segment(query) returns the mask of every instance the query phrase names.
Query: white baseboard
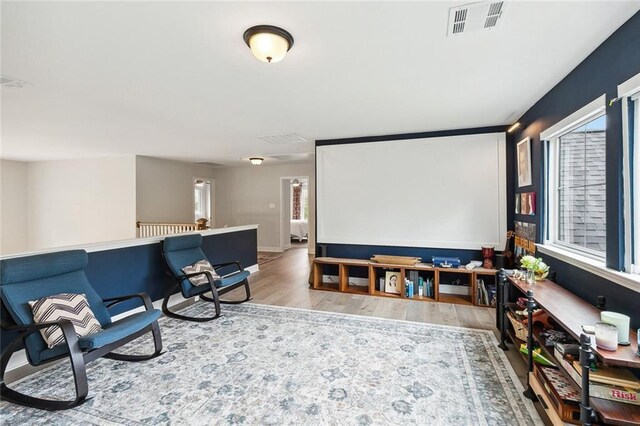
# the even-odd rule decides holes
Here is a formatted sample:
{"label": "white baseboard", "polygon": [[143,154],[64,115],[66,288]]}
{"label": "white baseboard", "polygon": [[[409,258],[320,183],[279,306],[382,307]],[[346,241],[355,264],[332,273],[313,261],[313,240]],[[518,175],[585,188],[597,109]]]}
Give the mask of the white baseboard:
{"label": "white baseboard", "polygon": [[282,248],[278,247],[259,246],[257,250],[259,251],[257,252],[283,252]]}
{"label": "white baseboard", "polygon": [[[23,373],[19,370],[27,370],[34,371],[37,369],[29,365],[26,354],[24,350],[21,350],[13,354],[13,355],[9,362],[5,375],[5,380],[10,382],[31,373],[26,371]],[[194,303],[198,300],[197,297],[185,299],[180,292],[169,297],[168,307],[172,307],[181,304]],[[117,321],[136,313],[144,311],[144,306],[140,306],[134,309],[112,316],[112,321]],[[253,274],[259,271],[258,263],[244,269]],[[154,308],[161,309],[163,299],[153,301]]]}

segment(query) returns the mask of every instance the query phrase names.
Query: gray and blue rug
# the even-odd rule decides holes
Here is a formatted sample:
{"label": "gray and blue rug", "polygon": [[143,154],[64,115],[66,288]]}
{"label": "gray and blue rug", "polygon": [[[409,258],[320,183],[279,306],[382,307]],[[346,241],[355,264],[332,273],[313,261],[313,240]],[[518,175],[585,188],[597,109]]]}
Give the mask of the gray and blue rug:
{"label": "gray and blue rug", "polygon": [[[59,412],[45,412],[0,402],[0,424],[33,424],[134,425],[149,424],[348,425],[392,424],[445,425],[529,425],[542,424],[532,404],[521,396],[522,387],[491,332],[418,323],[250,304],[223,306],[224,317],[210,323],[192,323],[163,318],[160,322],[166,353],[158,358],[143,363],[131,363],[102,359],[88,365],[90,400],[75,409]],[[65,363],[40,372],[12,386],[23,391],[43,395],[64,391],[68,398],[72,393],[71,373]],[[211,314],[211,305],[200,302],[185,309],[189,315]],[[140,343],[150,351],[152,342],[143,339],[128,346],[130,352],[140,352]]]}

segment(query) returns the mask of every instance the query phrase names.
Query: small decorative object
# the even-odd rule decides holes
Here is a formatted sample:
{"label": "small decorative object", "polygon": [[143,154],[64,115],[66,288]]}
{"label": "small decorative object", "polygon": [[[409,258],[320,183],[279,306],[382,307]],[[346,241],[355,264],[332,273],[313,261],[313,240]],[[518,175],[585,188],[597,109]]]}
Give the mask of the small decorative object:
{"label": "small decorative object", "polygon": [[601,314],[601,321],[605,323],[611,324],[617,326],[618,332],[618,344],[624,346],[630,345],[629,335],[630,323],[630,317],[626,315],[614,312],[608,311],[602,311]]}
{"label": "small decorative object", "polygon": [[515,214],[520,214],[521,210],[521,195],[519,194],[515,194]]}
{"label": "small decorative object", "polygon": [[483,268],[488,269],[492,269],[493,267],[493,259],[495,252],[495,251],[494,247],[482,247],[483,264]]}
{"label": "small decorative object", "polygon": [[617,351],[618,339],[618,327],[614,325],[602,322],[597,322],[595,326],[595,330],[596,346],[604,350],[613,351]]}
{"label": "small decorative object", "polygon": [[534,285],[536,280],[535,275],[535,271],[528,269],[526,272],[526,280],[527,284],[532,285]]}
{"label": "small decorative object", "polygon": [[386,255],[379,255],[375,254],[371,259],[372,261],[377,263],[395,265],[412,266],[421,261],[421,258],[415,257],[402,256]]}
{"label": "small decorative object", "polygon": [[457,257],[450,257],[432,256],[432,262],[433,266],[438,267],[442,267],[449,268],[453,267],[458,268],[460,265],[460,259]]}
{"label": "small decorative object", "polygon": [[400,294],[400,272],[390,271],[386,271],[385,278],[385,292],[389,293]]}
{"label": "small decorative object", "polygon": [[530,255],[522,256],[521,262],[521,266],[528,271],[533,271],[535,280],[541,280],[545,279],[548,274],[549,270],[549,266],[540,258],[536,258]]}
{"label": "small decorative object", "polygon": [[517,145],[518,174],[518,187],[530,186],[532,184],[531,165],[531,141],[529,136],[521,141]]}

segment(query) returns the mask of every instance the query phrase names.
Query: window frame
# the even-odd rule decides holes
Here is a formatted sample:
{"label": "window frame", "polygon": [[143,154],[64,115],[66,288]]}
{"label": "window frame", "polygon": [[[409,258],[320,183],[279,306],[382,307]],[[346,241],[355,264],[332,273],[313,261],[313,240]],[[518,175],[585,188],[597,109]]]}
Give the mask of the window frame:
{"label": "window frame", "polygon": [[[623,196],[625,201],[623,206],[624,224],[624,234],[623,238],[624,244],[624,270],[636,278],[640,278],[640,209],[634,210],[632,203],[634,198],[640,198],[640,72],[618,86],[618,98],[622,105],[623,149]],[[631,117],[629,109],[633,102],[634,117]],[[630,119],[634,120],[633,127],[630,128]]]}
{"label": "window frame", "polygon": [[[630,219],[625,221],[625,269],[633,274],[640,274],[640,208],[635,208],[633,200],[640,197],[640,87],[637,91],[623,98],[624,106],[623,111],[624,121],[632,120],[633,124],[632,129],[627,121],[623,129],[626,136],[625,145],[625,200],[625,217]],[[631,114],[628,108],[632,108]]]}
{"label": "window frame", "polygon": [[[559,209],[560,139],[561,137],[586,124],[603,116],[606,116],[606,109],[604,105],[597,106],[594,108],[589,108],[593,103],[585,107],[591,110],[585,113],[584,108],[568,117],[567,119],[572,118],[571,122],[550,134],[545,137],[546,143],[545,173],[547,177],[546,191],[547,193],[547,207],[545,211],[547,223],[545,244],[550,246],[559,248],[588,258],[604,264],[606,257],[606,251],[602,253],[592,249],[563,241],[559,239],[559,218],[560,214]],[[575,114],[580,114],[579,118],[575,119]]]}

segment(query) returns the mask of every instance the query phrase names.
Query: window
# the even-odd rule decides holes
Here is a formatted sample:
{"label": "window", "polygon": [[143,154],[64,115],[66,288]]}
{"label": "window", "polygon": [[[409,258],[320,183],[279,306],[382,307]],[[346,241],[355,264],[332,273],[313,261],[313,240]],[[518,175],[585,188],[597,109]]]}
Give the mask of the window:
{"label": "window", "polygon": [[629,131],[630,141],[629,146],[631,163],[632,163],[631,169],[630,212],[632,219],[631,228],[632,240],[630,249],[632,262],[631,269],[632,273],[640,274],[640,206],[638,206],[640,199],[640,92],[630,97],[629,106],[629,115],[631,126],[629,126]]}
{"label": "window", "polygon": [[548,215],[550,220],[549,239],[552,244],[599,259],[604,259],[606,252],[606,118],[600,108],[597,113],[593,113],[559,132],[550,139],[550,156],[548,160],[549,182],[549,210]]}
{"label": "window", "polygon": [[301,180],[293,179],[291,186],[291,218],[295,220],[308,220],[309,213],[308,208],[308,184],[306,180],[302,179]]}

